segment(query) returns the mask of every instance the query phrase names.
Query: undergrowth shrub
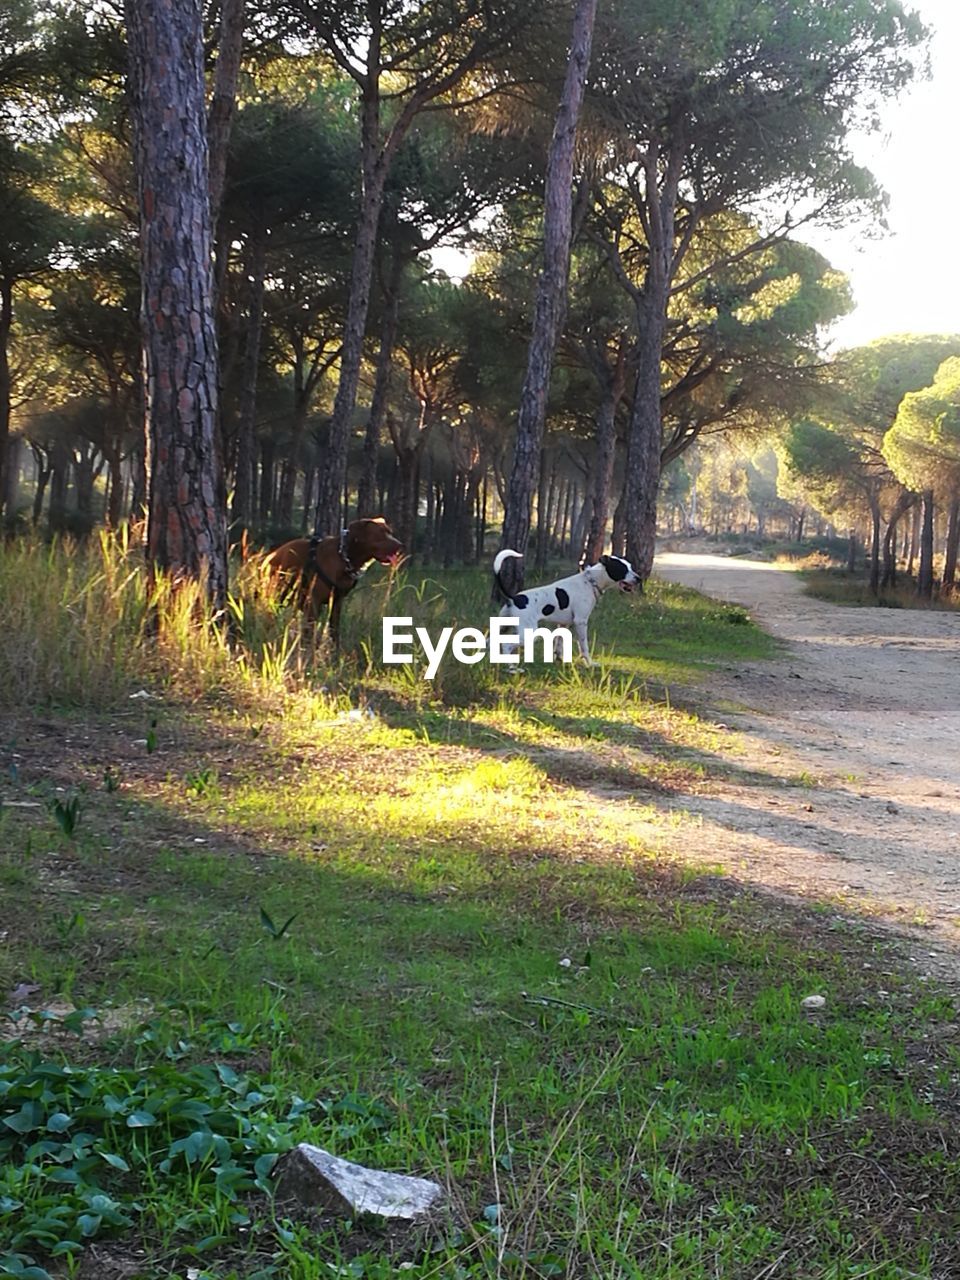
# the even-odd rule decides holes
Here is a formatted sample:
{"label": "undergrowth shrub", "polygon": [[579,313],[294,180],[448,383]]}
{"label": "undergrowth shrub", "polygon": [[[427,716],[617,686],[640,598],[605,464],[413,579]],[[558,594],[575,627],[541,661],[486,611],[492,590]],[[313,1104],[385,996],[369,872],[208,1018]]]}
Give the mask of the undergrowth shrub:
{"label": "undergrowth shrub", "polygon": [[237,695],[281,692],[302,677],[300,622],[292,607],[283,603],[261,561],[235,566],[235,585],[224,615],[214,615],[196,581],[176,581],[160,573],[151,582],[140,549],[126,526],[115,532],[104,530],[84,545],[62,538],[47,544],[33,538],[9,541],[0,550],[0,706],[44,704],[110,706],[149,682],[186,699],[222,691]]}

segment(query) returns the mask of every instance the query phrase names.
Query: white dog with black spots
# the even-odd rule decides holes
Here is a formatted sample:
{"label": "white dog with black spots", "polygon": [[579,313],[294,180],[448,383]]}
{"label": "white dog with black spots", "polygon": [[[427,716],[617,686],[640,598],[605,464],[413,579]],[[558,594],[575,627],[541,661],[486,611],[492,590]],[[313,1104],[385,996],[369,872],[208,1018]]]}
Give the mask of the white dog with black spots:
{"label": "white dog with black spots", "polygon": [[586,665],[593,666],[589,648],[587,628],[590,615],[603,593],[612,587],[626,592],[642,588],[642,580],[627,560],[619,556],[605,555],[595,564],[584,568],[580,572],[550,584],[529,589],[511,596],[504,586],[500,572],[508,558],[522,558],[520,553],[506,548],[495,556],[493,568],[497,584],[507,601],[500,611],[500,617],[516,617],[519,623],[518,654],[523,652],[524,635],[534,629],[553,626],[570,628],[576,638],[580,653]]}

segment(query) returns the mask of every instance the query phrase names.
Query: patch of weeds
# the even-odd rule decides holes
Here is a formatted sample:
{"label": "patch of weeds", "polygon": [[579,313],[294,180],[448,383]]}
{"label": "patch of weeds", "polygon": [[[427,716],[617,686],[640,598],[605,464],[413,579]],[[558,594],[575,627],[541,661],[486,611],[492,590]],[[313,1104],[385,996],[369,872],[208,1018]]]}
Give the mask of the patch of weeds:
{"label": "patch of weeds", "polygon": [[55,822],[66,839],[70,840],[74,839],[82,812],[82,804],[80,796],[74,792],[61,799],[55,799],[51,807]]}
{"label": "patch of weeds", "polygon": [[184,780],[187,790],[193,795],[198,798],[215,795],[218,790],[218,776],[216,770],[210,767],[203,767],[187,773]]}

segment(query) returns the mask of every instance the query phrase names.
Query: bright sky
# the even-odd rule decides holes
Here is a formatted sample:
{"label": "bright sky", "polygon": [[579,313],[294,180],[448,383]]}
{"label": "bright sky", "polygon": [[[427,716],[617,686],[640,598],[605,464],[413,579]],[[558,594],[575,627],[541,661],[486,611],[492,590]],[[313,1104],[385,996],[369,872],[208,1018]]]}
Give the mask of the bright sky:
{"label": "bright sky", "polygon": [[852,346],[895,332],[947,333],[960,331],[960,167],[957,163],[957,129],[960,124],[960,3],[956,0],[912,0],[912,6],[934,31],[931,46],[932,79],[916,83],[910,92],[886,109],[883,132],[859,140],[854,149],[856,159],[870,169],[890,196],[888,237],[869,239],[854,231],[806,236],[851,282],[857,309],[833,328],[830,335],[832,348]]}
{"label": "bright sky", "polygon": [[[895,333],[960,333],[960,164],[957,159],[957,134],[960,129],[960,0],[906,0],[932,30],[930,79],[916,82],[911,90],[887,107],[881,132],[853,140],[855,160],[869,168],[889,195],[888,234],[864,235],[862,227],[834,233],[806,231],[804,237],[850,278],[857,310],[836,324],[827,336],[833,351]],[[433,256],[435,264],[456,277],[466,270],[467,260],[455,250],[440,249]]]}

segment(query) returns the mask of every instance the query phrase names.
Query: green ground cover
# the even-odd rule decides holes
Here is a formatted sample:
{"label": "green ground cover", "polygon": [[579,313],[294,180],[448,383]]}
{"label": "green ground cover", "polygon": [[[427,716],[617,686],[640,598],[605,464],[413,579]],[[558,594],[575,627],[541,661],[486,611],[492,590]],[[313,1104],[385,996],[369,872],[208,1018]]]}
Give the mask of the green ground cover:
{"label": "green ground cover", "polygon": [[[697,707],[696,680],[712,662],[761,661],[773,646],[742,613],[669,586],[604,600],[594,615],[598,670],[533,667],[519,675],[446,665],[432,686],[376,661],[381,610],[467,625],[488,616],[486,575],[468,572],[367,582],[350,602],[343,665],[309,668],[281,606],[251,591],[233,604],[244,646],[232,648],[179,609],[159,645],[143,637],[147,588],[75,555],[49,584],[21,549],[0,558],[7,683],[32,695],[4,713],[0,837],[0,987],[8,1007],[0,1067],[0,1274],[123,1277],[608,1277],[698,1280],[702,1277],[937,1277],[960,1271],[956,1073],[960,1040],[952,998],[916,977],[882,936],[832,911],[795,909],[710,872],[676,868],[657,855],[662,795],[763,777],[738,771],[736,738]],[[448,1189],[447,1207],[430,1223],[404,1229],[293,1211],[270,1197],[274,1156],[304,1138],[361,1162],[437,1178]],[[50,661],[40,602],[56,603],[58,589],[72,598],[47,625],[86,671]],[[20,619],[19,657],[9,634],[11,612]],[[802,1000],[820,992],[827,1003],[812,1013]]]}

